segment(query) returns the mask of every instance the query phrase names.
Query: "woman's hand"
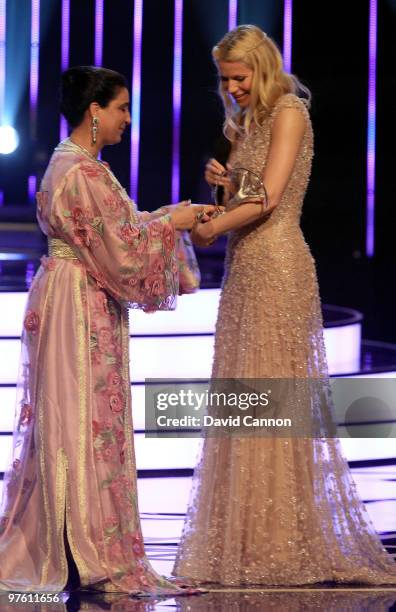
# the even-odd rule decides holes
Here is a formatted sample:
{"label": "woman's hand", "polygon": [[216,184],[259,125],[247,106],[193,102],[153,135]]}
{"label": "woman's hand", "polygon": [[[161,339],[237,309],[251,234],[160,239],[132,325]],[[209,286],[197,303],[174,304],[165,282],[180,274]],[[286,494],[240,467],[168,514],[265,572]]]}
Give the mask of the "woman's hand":
{"label": "woman's hand", "polygon": [[205,179],[210,186],[214,186],[222,184],[221,181],[226,173],[226,168],[219,163],[216,159],[212,158],[207,163],[205,167]]}
{"label": "woman's hand", "polygon": [[173,207],[169,207],[169,213],[176,230],[191,230],[198,222],[206,222],[210,219],[210,215],[215,211],[217,207],[213,205],[197,205],[193,204],[189,201],[183,201]]}
{"label": "woman's hand", "polygon": [[[226,168],[219,163],[216,159],[212,158],[207,163],[205,169],[205,178],[209,185],[213,188],[220,186],[224,188],[225,192],[225,196],[223,196],[223,200],[227,200],[236,192],[236,186],[227,174],[227,172],[232,170],[232,168],[228,162]],[[216,195],[213,196],[216,200]]]}
{"label": "woman's hand", "polygon": [[197,223],[193,228],[191,232],[191,237],[193,242],[196,246],[203,247],[207,247],[211,245],[215,240],[217,236],[214,231],[214,225],[212,221],[209,221],[205,223]]}
{"label": "woman's hand", "polygon": [[205,179],[211,187],[222,186],[232,191],[233,187],[231,180],[227,175],[227,171],[232,170],[231,166],[227,163],[227,168],[220,164],[216,159],[212,158],[207,163],[205,167]]}

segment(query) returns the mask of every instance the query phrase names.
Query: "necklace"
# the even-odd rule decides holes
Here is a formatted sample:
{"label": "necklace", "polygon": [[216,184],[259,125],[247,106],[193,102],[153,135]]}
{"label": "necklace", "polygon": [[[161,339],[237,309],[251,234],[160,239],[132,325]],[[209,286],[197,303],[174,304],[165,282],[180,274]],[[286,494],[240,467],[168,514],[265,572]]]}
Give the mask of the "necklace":
{"label": "necklace", "polygon": [[102,167],[111,177],[114,185],[118,185],[121,190],[122,188],[117,179],[110,168],[108,164],[97,158],[89,152],[86,148],[79,144],[74,142],[69,136],[68,138],[61,142],[55,150],[59,150],[58,147],[67,147],[75,151],[78,150],[82,152]]}
{"label": "necklace", "polygon": [[72,147],[77,148],[83,152],[97,163],[101,163],[101,161],[99,160],[84,147],[81,145],[75,142],[74,142],[70,137],[66,139],[65,144]]}

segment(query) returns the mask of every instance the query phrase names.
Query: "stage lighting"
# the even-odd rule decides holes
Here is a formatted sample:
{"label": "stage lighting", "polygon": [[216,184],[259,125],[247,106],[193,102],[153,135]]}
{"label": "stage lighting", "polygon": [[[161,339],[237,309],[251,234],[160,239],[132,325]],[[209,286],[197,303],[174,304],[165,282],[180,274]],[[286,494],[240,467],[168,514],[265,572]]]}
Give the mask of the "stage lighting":
{"label": "stage lighting", "polygon": [[19,139],[17,131],[13,127],[4,125],[0,127],[0,154],[10,154],[15,151],[19,144]]}

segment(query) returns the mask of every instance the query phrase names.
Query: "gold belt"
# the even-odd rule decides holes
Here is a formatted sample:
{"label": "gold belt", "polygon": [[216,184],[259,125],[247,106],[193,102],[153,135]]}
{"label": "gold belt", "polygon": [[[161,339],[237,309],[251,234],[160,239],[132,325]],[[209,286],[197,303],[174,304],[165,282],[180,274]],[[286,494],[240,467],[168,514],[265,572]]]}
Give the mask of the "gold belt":
{"label": "gold belt", "polygon": [[55,257],[65,259],[78,259],[74,251],[66,242],[61,239],[55,238],[48,238],[48,252],[50,257]]}

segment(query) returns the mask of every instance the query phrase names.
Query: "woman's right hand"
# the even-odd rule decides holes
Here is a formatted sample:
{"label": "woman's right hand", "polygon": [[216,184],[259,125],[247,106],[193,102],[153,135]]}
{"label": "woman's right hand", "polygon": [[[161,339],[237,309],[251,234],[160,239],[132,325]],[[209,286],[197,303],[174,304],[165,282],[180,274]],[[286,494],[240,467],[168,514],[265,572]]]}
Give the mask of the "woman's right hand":
{"label": "woman's right hand", "polygon": [[207,163],[205,167],[205,179],[210,186],[223,185],[225,180],[226,168],[215,159],[211,158]]}
{"label": "woman's right hand", "polygon": [[197,222],[202,221],[204,222],[208,220],[210,216],[217,208],[213,205],[192,205],[190,201],[184,201],[170,208],[170,212],[169,213],[176,230],[191,230]]}

